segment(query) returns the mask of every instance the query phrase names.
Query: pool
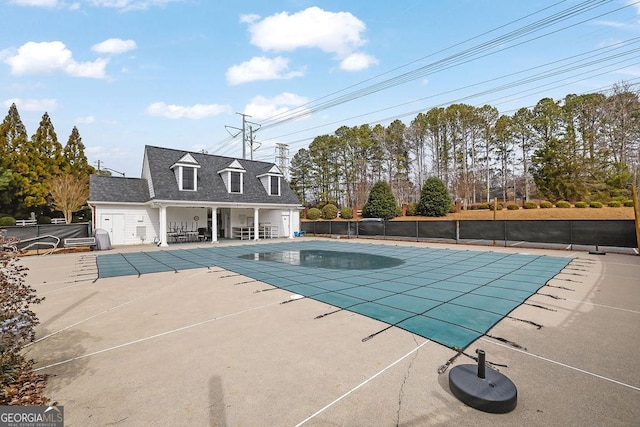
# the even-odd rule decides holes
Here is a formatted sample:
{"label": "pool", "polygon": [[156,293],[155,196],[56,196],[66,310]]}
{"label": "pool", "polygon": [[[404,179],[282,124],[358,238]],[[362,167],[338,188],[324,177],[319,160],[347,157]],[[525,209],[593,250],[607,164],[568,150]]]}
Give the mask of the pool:
{"label": "pool", "polygon": [[324,268],[334,270],[373,270],[396,267],[404,263],[402,259],[380,255],[356,252],[349,252],[326,250],[312,250],[294,250],[252,253],[238,256],[239,258],[256,261],[266,261],[277,262],[297,266],[316,268]]}

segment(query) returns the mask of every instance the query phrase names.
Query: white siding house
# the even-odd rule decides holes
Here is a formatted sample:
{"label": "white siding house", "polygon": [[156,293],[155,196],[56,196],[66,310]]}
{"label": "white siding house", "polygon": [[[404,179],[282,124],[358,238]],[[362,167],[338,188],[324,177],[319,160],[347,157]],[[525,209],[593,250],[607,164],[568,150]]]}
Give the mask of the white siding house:
{"label": "white siding house", "polygon": [[107,230],[113,245],[123,245],[153,243],[163,246],[173,242],[192,240],[206,240],[214,242],[221,238],[259,239],[263,238],[292,237],[300,228],[299,211],[302,207],[275,164],[150,146],[145,146],[141,178],[129,178],[95,175],[91,176],[89,204],[93,211],[93,227]]}

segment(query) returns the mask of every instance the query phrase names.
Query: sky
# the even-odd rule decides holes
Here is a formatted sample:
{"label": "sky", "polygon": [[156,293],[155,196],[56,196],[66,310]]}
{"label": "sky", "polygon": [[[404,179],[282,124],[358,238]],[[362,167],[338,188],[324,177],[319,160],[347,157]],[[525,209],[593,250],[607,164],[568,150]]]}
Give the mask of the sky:
{"label": "sky", "polygon": [[[144,145],[149,145],[275,162],[278,144],[286,144],[289,159],[318,135],[331,134],[340,126],[385,125],[398,118],[408,125],[419,112],[456,103],[495,106],[503,114],[511,114],[520,107],[530,107],[545,96],[560,100],[567,95],[602,91],[619,82],[640,84],[640,0],[401,0],[395,1],[217,0],[0,0],[0,119],[4,118],[11,104],[15,102],[29,136],[34,134],[44,113],[48,112],[61,145],[65,144],[74,126],[78,128],[90,163],[133,177],[140,177]],[[253,134],[253,150],[238,137],[243,121],[245,115],[245,132]]]}

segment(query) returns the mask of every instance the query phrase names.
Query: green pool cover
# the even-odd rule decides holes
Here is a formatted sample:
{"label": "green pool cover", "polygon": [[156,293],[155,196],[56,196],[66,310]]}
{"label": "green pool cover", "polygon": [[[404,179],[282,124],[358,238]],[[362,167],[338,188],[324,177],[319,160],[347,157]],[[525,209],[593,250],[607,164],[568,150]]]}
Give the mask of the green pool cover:
{"label": "green pool cover", "polygon": [[570,262],[570,258],[488,252],[315,241],[233,246],[97,255],[99,278],[217,266],[288,291],[384,322],[452,348],[466,348],[543,286]]}

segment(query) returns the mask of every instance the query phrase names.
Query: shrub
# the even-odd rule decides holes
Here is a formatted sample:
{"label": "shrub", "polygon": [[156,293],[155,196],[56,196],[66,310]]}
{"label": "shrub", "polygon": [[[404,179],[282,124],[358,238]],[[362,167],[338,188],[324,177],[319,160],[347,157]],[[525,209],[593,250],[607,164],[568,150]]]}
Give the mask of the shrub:
{"label": "shrub", "polygon": [[449,213],[457,213],[457,208],[455,204],[451,204],[449,209]]}
{"label": "shrub", "polygon": [[523,206],[524,209],[537,209],[538,207],[538,205],[534,202],[532,202],[528,201],[530,202],[525,202]]}
{"label": "shrub", "polygon": [[47,216],[42,216],[38,218],[37,221],[38,224],[51,224],[51,218]]}
{"label": "shrub", "polygon": [[496,204],[498,205],[491,204],[489,205],[489,209],[493,211],[495,206],[497,211],[503,210],[503,205],[500,203]]}
{"label": "shrub", "polygon": [[559,208],[570,208],[571,206],[571,204],[569,202],[565,201],[559,201],[557,202],[556,203],[556,207]]}
{"label": "shrub", "polygon": [[322,217],[327,220],[331,220],[336,218],[338,213],[338,210],[336,206],[332,204],[328,204],[323,207],[322,212]]}
{"label": "shrub", "polygon": [[368,218],[381,218],[386,220],[394,218],[397,214],[397,210],[398,206],[395,198],[388,183],[382,181],[378,181],[371,190],[367,201],[362,210],[363,217]]}
{"label": "shrub", "polygon": [[507,204],[507,209],[510,210],[518,210],[520,209],[519,205],[515,204],[509,204],[508,206]]}
{"label": "shrub", "polygon": [[[418,213],[425,216],[432,217],[438,217],[445,216],[451,211],[452,201],[447,188],[441,180],[435,177],[429,177],[422,187],[420,201],[418,207]],[[455,205],[453,208],[455,213]]]}
{"label": "shrub", "polygon": [[322,212],[317,208],[312,208],[308,210],[307,214],[307,218],[311,220],[316,220],[320,218],[322,214]]}
{"label": "shrub", "polygon": [[350,207],[344,207],[340,210],[340,214],[341,218],[346,219],[352,219],[353,217],[353,209]]}
{"label": "shrub", "polygon": [[[30,306],[40,303],[43,299],[37,297],[34,289],[25,282],[27,268],[23,267],[18,264],[19,259],[14,252],[1,251],[0,256],[0,316],[0,364],[2,368],[0,376],[0,401],[1,405],[18,404],[22,401],[11,403],[17,398],[29,397],[29,400],[33,401],[33,397],[40,399],[39,391],[30,391],[23,387],[17,387],[18,396],[8,397],[5,392],[8,386],[28,382],[29,378],[24,377],[31,374],[30,364],[25,360],[21,352],[25,344],[34,340],[35,336],[35,327],[40,322]],[[7,239],[3,230],[0,234],[0,245],[4,243],[13,243],[16,239],[11,238]],[[34,380],[38,381],[38,376],[33,376]],[[29,396],[29,392],[36,395]]]}
{"label": "shrub", "polygon": [[579,201],[581,202],[576,202],[574,206],[577,208],[587,208],[588,206],[589,205],[585,202]]}
{"label": "shrub", "polygon": [[16,224],[16,219],[12,217],[6,216],[4,217],[0,217],[0,226],[15,226]]}
{"label": "shrub", "polygon": [[624,202],[624,206],[627,207],[633,207],[634,205],[633,200],[627,200],[625,201]]}
{"label": "shrub", "polygon": [[418,211],[418,205],[416,202],[412,202],[407,204],[407,216],[416,216]]}
{"label": "shrub", "polygon": [[603,204],[601,202],[593,201],[594,202],[590,202],[589,206],[592,208],[602,208],[603,206]]}
{"label": "shrub", "polygon": [[485,203],[484,203],[477,205],[477,209],[484,210],[490,209],[489,204]]}
{"label": "shrub", "polygon": [[551,202],[547,201],[542,201],[540,204],[540,208],[547,209],[548,209],[553,207],[553,204]]}
{"label": "shrub", "polygon": [[608,204],[609,207],[621,207],[622,205],[620,201],[610,201]]}

